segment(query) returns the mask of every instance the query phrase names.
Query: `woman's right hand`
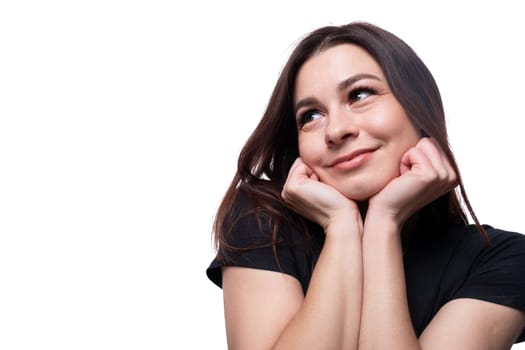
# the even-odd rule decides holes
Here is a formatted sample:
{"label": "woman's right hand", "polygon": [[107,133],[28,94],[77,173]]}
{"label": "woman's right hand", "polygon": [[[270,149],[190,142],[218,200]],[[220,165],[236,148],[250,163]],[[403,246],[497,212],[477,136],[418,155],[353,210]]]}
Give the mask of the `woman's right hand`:
{"label": "woman's right hand", "polygon": [[346,197],[333,187],[320,181],[318,177],[312,169],[299,158],[297,158],[290,170],[281,195],[286,204],[293,210],[299,214],[319,224],[327,232],[328,227],[337,223],[357,223],[360,228],[362,228],[362,221],[357,204],[352,200]]}

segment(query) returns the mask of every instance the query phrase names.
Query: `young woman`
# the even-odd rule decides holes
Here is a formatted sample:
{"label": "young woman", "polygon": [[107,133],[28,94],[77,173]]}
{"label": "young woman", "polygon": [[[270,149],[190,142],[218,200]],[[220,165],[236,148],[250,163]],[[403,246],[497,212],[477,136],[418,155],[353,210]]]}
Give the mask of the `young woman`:
{"label": "young woman", "polygon": [[[352,23],[347,25],[325,27],[312,32],[299,43],[283,69],[262,119],[241,152],[237,172],[219,208],[214,228],[218,252],[207,272],[209,278],[223,289],[228,346],[232,349],[507,349],[516,341],[525,340],[525,279],[520,276],[525,269],[525,236],[480,225],[469,204],[455,160],[448,144],[444,113],[439,92],[432,75],[411,48],[393,34],[367,23]],[[461,201],[474,221],[470,226]]]}

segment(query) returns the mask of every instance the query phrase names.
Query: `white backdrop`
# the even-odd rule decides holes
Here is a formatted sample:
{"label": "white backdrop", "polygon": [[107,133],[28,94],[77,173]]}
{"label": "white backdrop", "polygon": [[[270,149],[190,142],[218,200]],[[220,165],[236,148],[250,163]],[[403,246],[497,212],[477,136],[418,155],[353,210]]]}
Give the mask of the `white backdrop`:
{"label": "white backdrop", "polygon": [[417,1],[269,1],[263,2],[197,1],[185,3],[170,1],[19,1],[0,2],[0,349],[226,349],[220,289],[206,279],[205,270],[212,258],[211,227],[214,212],[234,171],[238,152],[261,115],[278,74],[296,39],[319,26],[364,20],[380,25],[406,40],[429,66],[441,88],[447,112],[451,138],[471,201],[482,222],[525,233],[520,199],[525,197],[523,161],[523,90],[525,54],[521,48],[525,25],[516,1],[462,3],[458,1],[425,3]]}

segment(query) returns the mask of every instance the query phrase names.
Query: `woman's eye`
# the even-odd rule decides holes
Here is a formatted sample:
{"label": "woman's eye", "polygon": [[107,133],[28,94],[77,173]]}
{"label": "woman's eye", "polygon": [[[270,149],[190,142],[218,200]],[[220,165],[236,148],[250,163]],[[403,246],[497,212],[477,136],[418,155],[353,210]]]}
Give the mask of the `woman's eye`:
{"label": "woman's eye", "polygon": [[349,100],[351,103],[358,102],[376,93],[375,92],[374,90],[369,88],[359,88],[352,90],[349,94]]}
{"label": "woman's eye", "polygon": [[322,117],[322,115],[319,111],[315,110],[310,110],[301,114],[298,121],[299,126],[301,127],[306,124],[312,121],[314,121]]}

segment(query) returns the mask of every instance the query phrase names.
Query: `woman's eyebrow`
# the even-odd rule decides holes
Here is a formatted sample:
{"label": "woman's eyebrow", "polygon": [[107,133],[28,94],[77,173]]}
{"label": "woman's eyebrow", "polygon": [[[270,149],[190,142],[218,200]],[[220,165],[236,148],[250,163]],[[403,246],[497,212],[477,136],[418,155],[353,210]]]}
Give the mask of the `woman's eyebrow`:
{"label": "woman's eyebrow", "polygon": [[298,110],[305,106],[311,105],[318,104],[318,100],[316,98],[312,97],[307,97],[297,102],[294,107],[294,115],[296,115]]}
{"label": "woman's eyebrow", "polygon": [[346,79],[342,81],[338,84],[337,89],[338,91],[342,91],[356,82],[363,79],[371,79],[380,81],[382,80],[378,77],[372,74],[364,73],[360,73],[362,74],[357,74]]}

